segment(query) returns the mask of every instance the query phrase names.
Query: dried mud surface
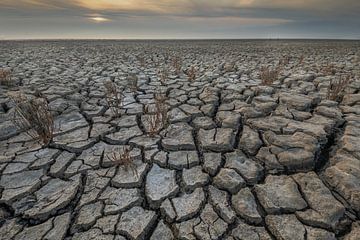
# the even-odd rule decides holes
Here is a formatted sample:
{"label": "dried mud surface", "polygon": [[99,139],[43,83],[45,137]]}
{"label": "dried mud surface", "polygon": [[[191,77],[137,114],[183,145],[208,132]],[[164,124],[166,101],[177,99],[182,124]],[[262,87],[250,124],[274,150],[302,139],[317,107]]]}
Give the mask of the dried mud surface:
{"label": "dried mud surface", "polygon": [[[12,68],[12,79],[17,86],[0,86],[0,239],[102,239],[106,240],[141,239],[163,240],[172,239],[224,239],[228,240],[249,239],[319,240],[337,239],[354,240],[360,238],[360,42],[356,41],[34,41],[0,42],[0,68]],[[20,90],[29,96],[41,93],[47,100],[55,121],[55,136],[49,146],[44,147],[16,128],[13,123],[14,105],[6,95],[11,92]],[[150,109],[154,106],[154,96],[159,92],[167,95],[169,124],[154,136],[149,136],[146,131],[148,125],[145,108]],[[123,88],[124,97],[120,116],[115,116],[106,104],[104,84],[108,80]],[[327,90],[330,82],[348,74],[352,81],[335,101],[327,100]],[[110,155],[125,146],[130,146],[134,167],[132,172],[112,161]],[[263,85],[259,77],[261,66],[275,66],[282,61],[280,74],[275,82]],[[137,74],[137,89],[129,89],[128,74]],[[185,71],[193,66],[196,71],[195,80],[189,81]],[[180,59],[182,70],[176,75],[173,62],[175,58]],[[159,71],[169,75],[162,81]]]}

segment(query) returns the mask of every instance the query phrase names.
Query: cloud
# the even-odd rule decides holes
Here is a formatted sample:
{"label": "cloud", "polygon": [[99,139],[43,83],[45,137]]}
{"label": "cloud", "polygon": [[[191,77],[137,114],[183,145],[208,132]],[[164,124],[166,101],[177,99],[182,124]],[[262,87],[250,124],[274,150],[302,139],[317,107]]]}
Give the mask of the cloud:
{"label": "cloud", "polygon": [[141,37],[145,34],[150,37],[167,34],[175,37],[184,35],[195,36],[245,36],[252,37],[267,36],[273,34],[279,34],[295,36],[316,36],[334,36],[349,35],[357,37],[360,35],[359,24],[360,0],[344,0],[340,1],[330,0],[0,0],[0,27],[3,35],[10,34],[22,35],[18,30],[22,29],[31,33],[37,31],[48,35],[54,29],[62,29],[54,32],[58,34],[82,34],[89,37],[98,33],[114,36],[117,32],[120,38],[122,33]]}

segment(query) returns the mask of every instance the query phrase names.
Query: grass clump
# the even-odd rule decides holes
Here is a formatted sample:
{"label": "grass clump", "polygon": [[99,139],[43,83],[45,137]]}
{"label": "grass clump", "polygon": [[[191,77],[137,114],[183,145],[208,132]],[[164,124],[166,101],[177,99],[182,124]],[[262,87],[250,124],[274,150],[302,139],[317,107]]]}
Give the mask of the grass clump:
{"label": "grass clump", "polygon": [[15,94],[10,94],[10,97],[15,104],[14,119],[14,124],[20,129],[18,130],[24,131],[31,137],[35,140],[39,140],[45,145],[49,144],[53,138],[54,128],[54,120],[49,108],[48,104],[45,98],[36,97],[34,98],[29,98],[24,95],[20,93]]}
{"label": "grass clump", "polygon": [[269,66],[265,67],[262,67],[260,70],[260,75],[261,83],[264,85],[272,85],[274,81],[278,80],[280,73],[280,65],[278,65],[278,66],[274,68],[270,68]]}
{"label": "grass clump", "polygon": [[116,118],[117,117],[121,115],[122,98],[123,96],[117,85],[115,83],[111,81],[108,81],[104,83],[105,91],[105,96],[108,107],[110,108]]}
{"label": "grass clump", "polygon": [[162,67],[161,69],[158,69],[158,76],[161,83],[163,85],[165,84],[169,77],[169,73],[166,67]]}
{"label": "grass clump", "polygon": [[[166,102],[167,98],[165,94],[155,94],[154,99],[155,97],[155,112],[148,115],[149,116],[148,121],[148,125],[147,132],[150,137],[154,137],[155,135],[159,133],[159,131],[167,126],[168,122],[167,113],[168,115],[168,108],[166,104]],[[145,109],[145,113],[149,113],[150,112],[148,106],[146,106]]]}
{"label": "grass clump", "polygon": [[321,67],[320,71],[324,74],[327,75],[335,75],[337,71],[336,68],[337,67],[333,64],[328,64],[326,65]]}
{"label": "grass clump", "polygon": [[3,85],[8,86],[12,85],[11,71],[7,69],[0,69],[0,85]]}
{"label": "grass clump", "polygon": [[186,72],[187,77],[188,75],[188,80],[192,82],[195,81],[196,77],[196,70],[194,66],[191,66]]}
{"label": "grass clump", "polygon": [[181,58],[177,56],[176,56],[172,58],[172,67],[174,68],[175,72],[175,74],[179,76],[181,74],[182,62]]}
{"label": "grass clump", "polygon": [[327,99],[330,100],[336,101],[340,99],[341,98],[346,87],[350,84],[351,80],[351,76],[349,75],[340,75],[338,79],[336,80],[332,80],[329,85],[327,91]]}
{"label": "grass clump", "polygon": [[128,74],[127,80],[130,91],[135,92],[138,90],[138,77],[135,73],[132,73]]}
{"label": "grass clump", "polygon": [[124,146],[123,148],[118,150],[117,152],[113,152],[106,156],[117,166],[123,166],[126,172],[130,170],[135,174],[137,175],[137,169],[133,161],[133,159],[131,155],[131,150],[129,146]]}

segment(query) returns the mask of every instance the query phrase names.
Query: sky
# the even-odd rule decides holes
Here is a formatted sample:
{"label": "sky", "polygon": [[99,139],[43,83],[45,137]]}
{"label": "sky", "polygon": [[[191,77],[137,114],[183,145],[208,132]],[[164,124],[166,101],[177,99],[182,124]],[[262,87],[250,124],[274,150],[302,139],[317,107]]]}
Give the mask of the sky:
{"label": "sky", "polygon": [[284,38],[320,38],[343,39],[360,39],[360,0],[0,0],[0,39],[185,39],[260,38],[271,39]]}

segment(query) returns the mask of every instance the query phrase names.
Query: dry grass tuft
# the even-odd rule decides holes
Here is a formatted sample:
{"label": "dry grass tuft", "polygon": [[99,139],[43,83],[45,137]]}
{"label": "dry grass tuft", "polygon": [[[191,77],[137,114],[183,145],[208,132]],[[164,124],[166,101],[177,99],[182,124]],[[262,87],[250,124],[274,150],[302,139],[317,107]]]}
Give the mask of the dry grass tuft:
{"label": "dry grass tuft", "polygon": [[137,169],[134,163],[130,153],[131,153],[131,151],[130,147],[126,146],[125,145],[122,149],[117,152],[113,152],[107,156],[111,161],[113,161],[116,166],[123,166],[126,172],[130,170],[135,174],[137,175]]}
{"label": "dry grass tuft", "polygon": [[129,87],[130,91],[135,92],[138,90],[138,78],[136,74],[135,73],[132,73],[128,74],[127,80]]}
{"label": "dry grass tuft", "polygon": [[175,72],[175,74],[179,76],[181,74],[182,62],[181,58],[177,56],[175,57],[173,57],[172,60],[172,67],[174,68]]}
{"label": "dry grass tuft", "polygon": [[262,67],[260,70],[260,78],[262,82],[263,85],[272,85],[274,81],[278,80],[281,70],[280,70],[281,68],[279,64],[276,68],[272,69],[269,67]]}
{"label": "dry grass tuft", "polygon": [[13,84],[11,76],[11,71],[7,69],[0,69],[0,85],[11,86]]}
{"label": "dry grass tuft", "polygon": [[44,145],[48,145],[51,141],[53,137],[54,127],[54,122],[53,117],[49,109],[48,104],[45,98],[29,98],[22,94],[10,94],[10,98],[14,101],[15,105],[14,120],[15,125],[22,131],[24,131],[31,137],[35,140],[40,140]]}
{"label": "dry grass tuft", "polygon": [[225,63],[223,68],[224,70],[224,72],[232,72],[236,71],[236,64],[234,61],[232,62]]}
{"label": "dry grass tuft", "polygon": [[[152,137],[153,137],[160,132],[159,131],[167,126],[168,122],[167,113],[168,115],[168,108],[166,104],[166,102],[167,98],[165,94],[155,94],[154,99],[155,97],[155,113],[151,114],[149,114],[149,123],[147,131],[148,135]],[[149,110],[147,105],[145,108],[145,113],[149,113]]]}
{"label": "dry grass tuft", "polygon": [[105,91],[105,96],[107,103],[108,106],[116,117],[120,116],[121,114],[122,98],[122,94],[119,89],[117,85],[113,82],[112,81],[108,81],[104,83]]}
{"label": "dry grass tuft", "polygon": [[186,72],[187,77],[188,75],[188,80],[192,82],[195,81],[196,77],[196,70],[194,66],[191,66]]}
{"label": "dry grass tuft", "polygon": [[337,67],[333,64],[327,64],[326,66],[322,66],[320,70],[320,72],[321,72],[326,75],[335,75],[337,71],[336,68]]}
{"label": "dry grass tuft", "polygon": [[161,83],[161,84],[165,84],[169,77],[169,73],[166,67],[165,66],[163,67],[156,72],[158,72],[158,76]]}
{"label": "dry grass tuft", "polygon": [[342,96],[344,91],[351,81],[351,76],[349,75],[341,75],[337,80],[333,80],[328,87],[327,92],[327,99],[335,101],[339,100]]}
{"label": "dry grass tuft", "polygon": [[137,57],[137,58],[139,62],[141,67],[145,67],[146,63],[145,57],[140,55],[138,56]]}
{"label": "dry grass tuft", "polygon": [[279,61],[279,65],[283,65],[284,66],[289,64],[291,59],[290,56],[287,55],[285,56],[281,59]]}
{"label": "dry grass tuft", "polygon": [[298,65],[303,65],[305,58],[304,54],[303,56],[302,54],[299,59]]}

